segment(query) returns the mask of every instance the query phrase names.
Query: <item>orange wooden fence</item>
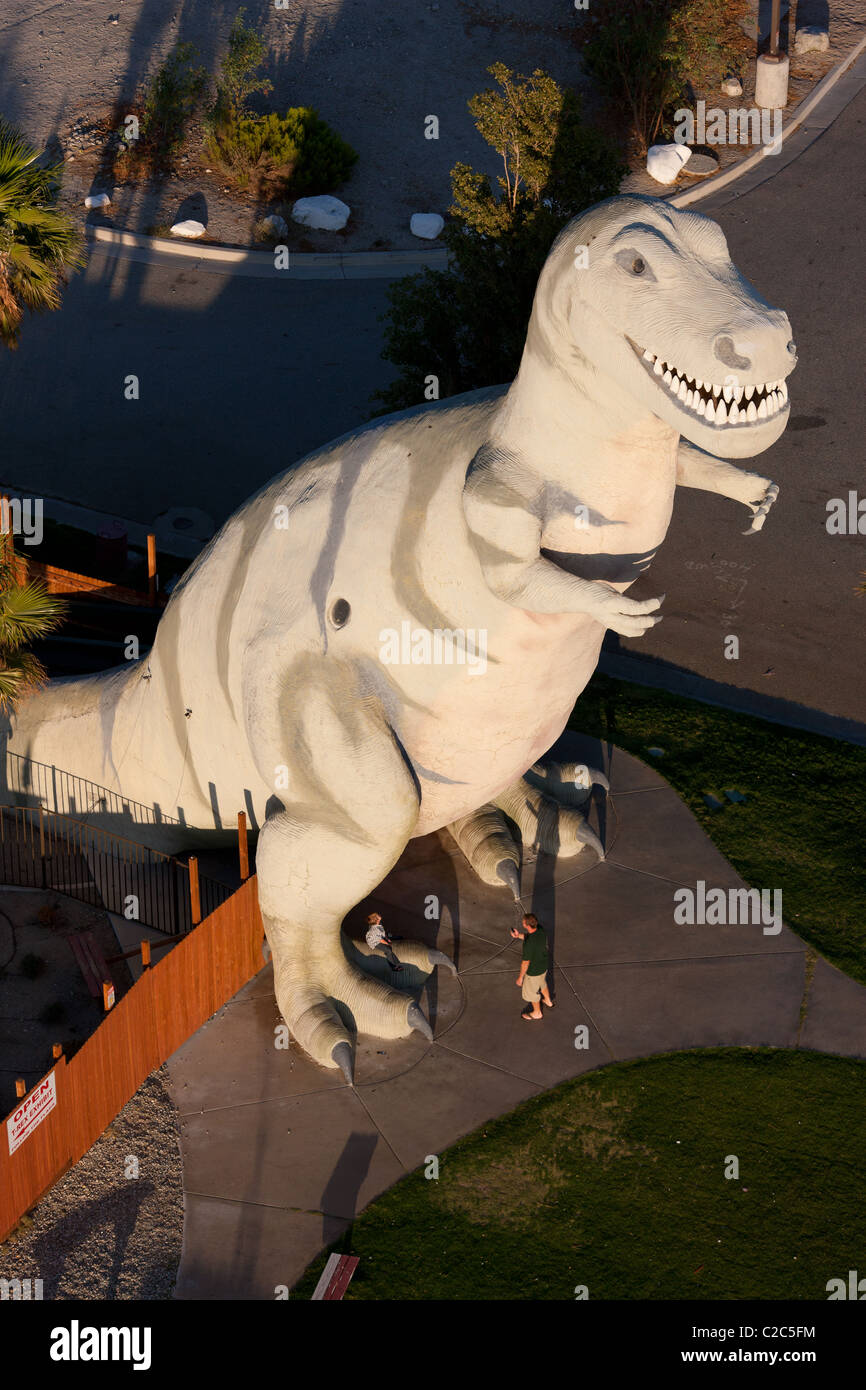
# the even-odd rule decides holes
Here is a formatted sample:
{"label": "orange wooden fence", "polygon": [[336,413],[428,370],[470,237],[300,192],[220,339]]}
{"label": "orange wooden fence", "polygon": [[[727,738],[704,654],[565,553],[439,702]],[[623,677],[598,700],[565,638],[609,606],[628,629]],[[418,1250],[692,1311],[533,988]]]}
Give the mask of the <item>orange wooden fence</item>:
{"label": "orange wooden fence", "polygon": [[[262,967],[263,926],[258,906],[256,880],[254,875],[153,967],[147,969],[70,1061],[60,1056],[52,1069],[56,1091],[56,1106],[11,1154],[8,1125],[28,1100],[24,1097],[7,1119],[0,1141],[0,1241],[4,1240],[28,1209],[87,1151],[148,1076],[229,999]],[[44,1077],[28,1095],[32,1097],[45,1082]]]}

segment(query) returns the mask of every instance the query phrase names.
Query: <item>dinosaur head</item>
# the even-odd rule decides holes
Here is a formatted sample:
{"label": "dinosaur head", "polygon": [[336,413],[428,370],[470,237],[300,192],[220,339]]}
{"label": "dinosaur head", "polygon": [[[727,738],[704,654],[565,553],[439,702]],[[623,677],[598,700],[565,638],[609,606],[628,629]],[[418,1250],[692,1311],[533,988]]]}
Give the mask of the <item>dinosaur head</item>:
{"label": "dinosaur head", "polygon": [[726,458],[752,457],[771,446],[783,432],[789,415],[786,380],[797,360],[787,314],[769,305],[733,265],[722,230],[709,218],[650,197],[624,196],[605,201],[572,221],[557,238],[539,282],[529,339],[552,355],[581,389],[613,404],[624,393],[704,451]]}

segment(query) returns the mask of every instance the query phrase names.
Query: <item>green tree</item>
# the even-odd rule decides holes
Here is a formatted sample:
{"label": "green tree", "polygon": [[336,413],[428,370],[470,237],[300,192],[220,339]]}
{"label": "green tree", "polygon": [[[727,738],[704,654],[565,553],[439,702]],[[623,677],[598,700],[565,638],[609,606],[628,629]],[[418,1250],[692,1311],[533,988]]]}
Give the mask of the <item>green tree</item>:
{"label": "green tree", "polygon": [[59,308],[62,287],[70,273],[81,266],[84,260],[81,239],[72,222],[55,206],[62,173],[61,165],[43,166],[38,163],[40,156],[14,127],[0,117],[0,339],[10,349],[18,346],[20,326],[25,310],[36,313]]}
{"label": "green tree", "polygon": [[401,370],[395,382],[374,396],[385,412],[423,403],[425,378],[436,376],[441,397],[511,380],[519,364],[538,276],[555,236],[574,215],[617,192],[625,170],[610,143],[583,123],[579,96],[538,69],[529,77],[517,77],[500,62],[487,69],[499,85],[472,98],[468,105],[480,133],[502,160],[503,170],[495,188],[489,177],[459,162],[451,172],[452,194],[451,220],[442,235],[450,256],[447,271],[430,271],[395,282],[390,289],[383,357]]}
{"label": "green tree", "polygon": [[48,680],[43,665],[28,648],[28,644],[46,635],[61,623],[66,609],[64,602],[49,593],[41,582],[21,580],[21,563],[15,555],[10,534],[2,534],[0,538],[0,709],[5,715],[13,710],[23,697],[42,686]]}
{"label": "green tree", "polygon": [[217,88],[215,112],[217,118],[238,118],[246,114],[248,98],[256,93],[268,94],[272,89],[272,84],[267,78],[256,78],[252,75],[261,65],[267,55],[267,46],[261,36],[250,26],[244,24],[245,6],[237,12],[229,35],[227,52],[222,60]]}

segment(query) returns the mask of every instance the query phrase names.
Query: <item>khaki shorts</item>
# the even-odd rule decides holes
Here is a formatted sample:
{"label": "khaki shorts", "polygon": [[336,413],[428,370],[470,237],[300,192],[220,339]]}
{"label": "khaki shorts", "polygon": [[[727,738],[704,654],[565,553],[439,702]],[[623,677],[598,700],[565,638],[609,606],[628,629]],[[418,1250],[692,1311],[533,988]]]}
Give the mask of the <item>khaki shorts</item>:
{"label": "khaki shorts", "polygon": [[547,972],[543,974],[535,976],[528,975],[524,978],[522,986],[522,997],[525,1002],[534,1003],[539,999],[542,990],[546,985]]}

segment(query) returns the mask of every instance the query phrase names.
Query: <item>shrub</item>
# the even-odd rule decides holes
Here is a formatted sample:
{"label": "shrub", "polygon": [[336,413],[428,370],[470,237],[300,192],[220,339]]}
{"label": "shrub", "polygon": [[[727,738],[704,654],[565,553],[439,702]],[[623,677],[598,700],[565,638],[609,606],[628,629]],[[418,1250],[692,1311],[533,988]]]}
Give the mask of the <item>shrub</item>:
{"label": "shrub", "polygon": [[442,234],[450,255],[449,269],[403,278],[390,286],[383,357],[402,369],[396,381],[373,397],[389,411],[421,404],[425,376],[437,376],[440,397],[512,380],[519,364],[539,273],[555,236],[568,221],[589,206],[617,193],[624,169],[609,142],[583,124],[579,97],[538,69],[529,77],[516,78],[502,63],[488,69],[501,88],[477,95],[469,104],[479,130],[504,161],[497,193],[488,177],[461,163],[452,169],[452,219]]}
{"label": "shrub", "polygon": [[260,184],[268,184],[275,196],[298,195],[331,191],[345,181],[357,159],[357,153],[311,108],[292,108],[283,116],[273,112],[262,116],[225,116],[214,121],[207,143],[208,156],[244,186],[254,175]]}
{"label": "shrub", "polygon": [[33,953],[29,953],[22,957],[20,965],[21,974],[27,979],[34,980],[40,977],[45,971],[46,967],[46,963],[43,957]]}
{"label": "shrub", "polygon": [[165,169],[181,145],[187,124],[208,86],[208,75],[205,69],[195,64],[196,50],[192,44],[182,43],[177,45],[157,73],[147,93],[136,152],[150,167],[152,172],[159,172]]}
{"label": "shrub", "polygon": [[662,131],[669,131],[674,108],[683,98],[689,83],[694,89],[717,86],[726,71],[735,66],[749,44],[736,22],[749,11],[749,0],[727,0],[724,6],[716,0],[596,0],[588,18],[588,37],[584,46],[584,58],[588,71],[597,78],[612,107],[628,110],[632,133],[642,155]]}

